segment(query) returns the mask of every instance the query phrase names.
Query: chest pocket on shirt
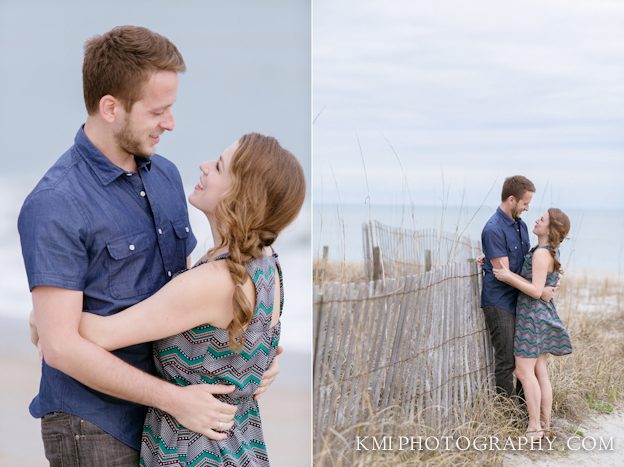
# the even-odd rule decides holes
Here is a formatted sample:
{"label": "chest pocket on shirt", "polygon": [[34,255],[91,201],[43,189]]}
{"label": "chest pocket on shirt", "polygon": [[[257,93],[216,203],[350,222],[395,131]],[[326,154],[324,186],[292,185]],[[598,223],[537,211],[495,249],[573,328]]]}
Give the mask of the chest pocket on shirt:
{"label": "chest pocket on shirt", "polygon": [[111,295],[117,299],[129,298],[152,292],[156,286],[151,270],[152,260],[147,256],[153,254],[154,241],[144,232],[127,235],[110,240],[105,244],[109,257],[109,278]]}
{"label": "chest pocket on shirt", "polygon": [[187,220],[182,220],[178,221],[172,221],[172,225],[175,236],[175,251],[176,271],[186,268],[186,257],[188,256],[187,247],[187,239],[190,234],[190,227]]}
{"label": "chest pocket on shirt", "polygon": [[511,270],[516,272],[517,269],[522,266],[523,258],[521,243],[519,239],[511,240],[508,237],[507,242],[507,247],[509,262],[509,266]]}

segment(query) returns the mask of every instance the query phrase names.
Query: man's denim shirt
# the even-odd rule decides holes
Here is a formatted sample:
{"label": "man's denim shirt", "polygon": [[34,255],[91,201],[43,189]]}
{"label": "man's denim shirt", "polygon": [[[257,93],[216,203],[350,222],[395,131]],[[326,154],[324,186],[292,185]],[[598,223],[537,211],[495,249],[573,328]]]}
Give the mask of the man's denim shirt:
{"label": "man's denim shirt", "polygon": [[511,286],[496,279],[492,271],[491,258],[508,257],[510,270],[517,274],[521,273],[524,258],[530,249],[530,244],[527,226],[521,219],[515,220],[505,214],[499,207],[486,224],[482,232],[482,246],[485,256],[482,295],[481,296],[481,307],[490,306],[495,306],[515,315],[518,294],[518,290]]}
{"label": "man's denim shirt", "polygon": [[[149,297],[165,284],[174,273],[186,267],[186,259],[197,243],[190,228],[186,200],[180,175],[173,163],[157,154],[148,159],[137,157],[138,173],[127,173],[107,159],[92,143],[81,128],[76,135],[74,144],[49,170],[26,199],[19,215],[18,226],[30,289],[39,286],[51,286],[84,292],[83,310],[100,315],[111,315]],[[39,392],[30,405],[31,414],[38,418],[52,412],[64,412],[78,416],[95,424],[129,446],[139,450],[142,427],[146,411],[145,407],[105,395],[89,388],[63,373],[47,365],[44,358]],[[141,370],[154,374],[151,342],[116,350],[114,354]]]}

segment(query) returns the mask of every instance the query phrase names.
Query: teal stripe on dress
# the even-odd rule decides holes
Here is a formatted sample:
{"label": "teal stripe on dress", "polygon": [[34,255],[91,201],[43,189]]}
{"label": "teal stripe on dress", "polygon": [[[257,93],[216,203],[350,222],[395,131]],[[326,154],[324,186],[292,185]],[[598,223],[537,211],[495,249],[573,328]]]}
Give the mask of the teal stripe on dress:
{"label": "teal stripe on dress", "polygon": [[[552,301],[548,302],[530,297],[520,292],[516,309],[514,345],[514,354],[533,358],[545,353],[551,353],[555,355],[571,354],[572,348],[569,336],[557,314],[555,305]],[[535,246],[525,257],[521,274],[526,280],[531,280],[532,274],[532,256],[536,248]],[[553,286],[557,284],[559,273],[550,271],[546,276],[546,286]]]}
{"label": "teal stripe on dress", "polygon": [[[274,359],[280,338],[281,322],[271,328],[271,315],[278,307],[273,303],[275,282],[278,278],[282,281],[277,255],[251,260],[245,267],[256,288],[256,302],[251,322],[242,337],[245,346],[240,353],[233,352],[229,346],[227,331],[206,324],[154,343],[154,358],[158,372],[168,380],[182,386],[190,384],[231,384],[236,388],[229,394],[215,396],[220,400],[237,406],[233,427],[225,440],[217,441],[189,431],[168,414],[156,409],[148,409],[141,445],[141,465],[147,467],[170,465],[203,466],[240,465],[269,466],[262,430],[262,424],[257,402],[252,399],[264,373]],[[281,290],[279,311],[283,306],[283,290]]]}

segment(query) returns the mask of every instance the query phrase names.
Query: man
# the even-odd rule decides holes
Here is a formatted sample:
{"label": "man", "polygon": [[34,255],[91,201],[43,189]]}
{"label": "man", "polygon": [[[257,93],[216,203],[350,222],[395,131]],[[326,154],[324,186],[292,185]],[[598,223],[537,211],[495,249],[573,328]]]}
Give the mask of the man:
{"label": "man", "polygon": [[[33,417],[42,418],[42,434],[46,455],[52,465],[75,466],[138,465],[141,432],[147,405],[157,407],[175,416],[183,426],[217,440],[227,437],[223,432],[231,427],[236,406],[225,404],[212,395],[229,393],[234,386],[216,385],[177,386],[155,377],[150,343],[137,345],[110,353],[83,339],[77,332],[82,310],[108,316],[141,301],[157,291],[178,271],[188,266],[189,256],[197,242],[190,227],[181,178],[174,164],[153,152],[163,132],[174,130],[173,105],[177,96],[178,74],[185,71],[185,64],[177,48],[169,40],[145,28],[124,25],[86,42],[83,69],[84,98],[89,117],[76,135],[74,145],[60,157],[26,199],[19,216],[18,225],[43,360],[40,390],[29,407]],[[265,377],[264,386],[272,380],[276,367]]]}
{"label": "man", "polygon": [[[535,190],[534,184],[524,176],[517,175],[505,179],[502,190],[501,202],[495,213],[487,222],[482,232],[482,246],[485,257],[483,267],[484,272],[481,304],[494,349],[495,363],[495,379],[497,392],[509,396],[514,395],[513,374],[515,367],[515,359],[513,351],[515,324],[515,312],[518,293],[517,289],[496,279],[492,271],[493,267],[499,268],[503,265],[517,274],[521,273],[524,257],[530,249],[530,244],[527,227],[520,217],[523,212],[527,211]],[[546,287],[541,299],[550,300],[554,292],[552,287]],[[515,394],[521,396],[523,390],[518,382]]]}

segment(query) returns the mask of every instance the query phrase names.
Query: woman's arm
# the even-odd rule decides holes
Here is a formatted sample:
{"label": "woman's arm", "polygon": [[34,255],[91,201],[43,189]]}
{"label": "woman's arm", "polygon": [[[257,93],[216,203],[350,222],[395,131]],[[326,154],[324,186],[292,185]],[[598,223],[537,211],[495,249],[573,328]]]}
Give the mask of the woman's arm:
{"label": "woman's arm", "polygon": [[504,265],[500,268],[494,268],[493,273],[497,279],[508,284],[521,291],[532,298],[539,299],[542,295],[545,286],[547,273],[552,262],[552,258],[550,254],[546,249],[539,248],[534,251],[532,258],[532,281],[530,282],[521,276],[512,272]]}
{"label": "woman's arm", "polygon": [[[210,324],[217,327],[226,328],[233,317],[232,301],[234,286],[226,264],[222,260],[201,265],[178,275],[152,296],[114,315],[104,317],[89,313],[83,313],[79,329],[80,334],[87,339],[108,350],[113,350],[144,342],[149,342],[185,331],[202,324]],[[254,288],[252,281],[247,280],[244,287],[247,297],[248,287]],[[251,290],[252,306],[254,305],[255,290]]]}

